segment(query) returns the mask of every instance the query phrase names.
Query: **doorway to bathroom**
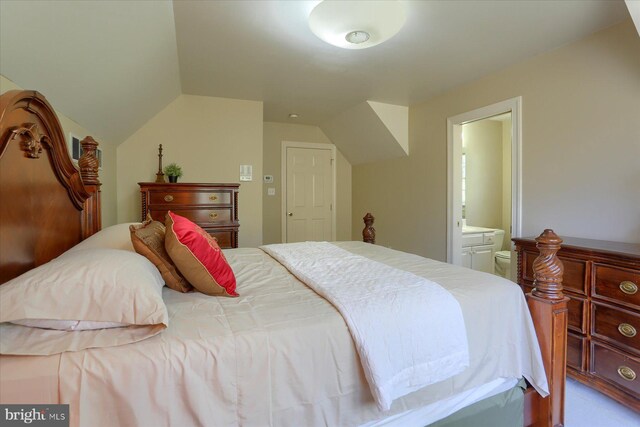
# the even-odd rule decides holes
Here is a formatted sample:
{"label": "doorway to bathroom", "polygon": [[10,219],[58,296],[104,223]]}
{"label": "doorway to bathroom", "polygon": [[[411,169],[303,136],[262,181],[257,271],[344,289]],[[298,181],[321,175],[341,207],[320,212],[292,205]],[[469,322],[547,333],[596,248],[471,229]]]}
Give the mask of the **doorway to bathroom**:
{"label": "doorway to bathroom", "polygon": [[447,260],[451,263],[511,278],[511,238],[520,236],[521,224],[521,98],[518,97],[452,117],[447,120],[448,134],[448,217]]}

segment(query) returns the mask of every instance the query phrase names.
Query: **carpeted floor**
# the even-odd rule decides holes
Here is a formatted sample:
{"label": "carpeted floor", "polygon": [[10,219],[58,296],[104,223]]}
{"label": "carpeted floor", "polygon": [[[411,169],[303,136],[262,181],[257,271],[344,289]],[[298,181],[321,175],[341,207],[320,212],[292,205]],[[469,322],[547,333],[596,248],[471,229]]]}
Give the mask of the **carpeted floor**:
{"label": "carpeted floor", "polygon": [[565,408],[565,427],[640,427],[640,414],[618,403],[612,399],[599,392],[588,387],[572,379],[567,378],[567,382]]}

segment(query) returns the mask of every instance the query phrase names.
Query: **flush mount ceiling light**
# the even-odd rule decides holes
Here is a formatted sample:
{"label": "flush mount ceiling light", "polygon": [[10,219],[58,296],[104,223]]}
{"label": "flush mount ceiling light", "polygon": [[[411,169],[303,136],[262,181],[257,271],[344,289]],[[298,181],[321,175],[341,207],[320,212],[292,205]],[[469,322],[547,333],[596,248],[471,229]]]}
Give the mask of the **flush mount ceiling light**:
{"label": "flush mount ceiling light", "polygon": [[361,49],[371,47],[381,43],[389,39],[399,32],[406,20],[405,12],[402,4],[395,0],[358,0],[350,1],[324,0],[314,7],[309,17],[309,27],[315,35],[324,41],[335,46],[348,49]]}
{"label": "flush mount ceiling light", "polygon": [[291,113],[287,116],[290,118],[295,119],[299,117],[300,116],[296,113]]}

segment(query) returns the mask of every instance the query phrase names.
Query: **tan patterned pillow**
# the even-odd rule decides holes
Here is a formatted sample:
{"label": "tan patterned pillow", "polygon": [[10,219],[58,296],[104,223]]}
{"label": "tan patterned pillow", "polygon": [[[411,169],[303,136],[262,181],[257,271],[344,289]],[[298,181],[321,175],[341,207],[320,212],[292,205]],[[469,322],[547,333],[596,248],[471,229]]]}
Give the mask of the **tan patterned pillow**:
{"label": "tan patterned pillow", "polygon": [[172,289],[181,292],[187,292],[193,289],[187,281],[177,270],[174,264],[165,249],[165,226],[161,222],[153,220],[148,216],[146,221],[139,225],[132,225],[129,227],[131,235],[131,241],[136,252],[144,256],[152,262],[158,269],[167,286]]}

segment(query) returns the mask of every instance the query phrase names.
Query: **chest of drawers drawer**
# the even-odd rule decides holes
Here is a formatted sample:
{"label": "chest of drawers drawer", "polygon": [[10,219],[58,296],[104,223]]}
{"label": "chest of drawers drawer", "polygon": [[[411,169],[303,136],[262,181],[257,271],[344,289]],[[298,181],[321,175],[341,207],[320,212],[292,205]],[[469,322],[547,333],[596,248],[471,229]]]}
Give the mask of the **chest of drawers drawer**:
{"label": "chest of drawers drawer", "polygon": [[640,270],[626,268],[604,264],[594,263],[593,296],[623,305],[625,305],[637,310],[640,309]]}
{"label": "chest of drawers drawer", "polygon": [[603,303],[593,302],[591,305],[591,336],[611,343],[617,346],[640,354],[640,318],[640,314],[636,313]]}
{"label": "chest of drawers drawer", "polygon": [[[567,304],[568,308],[568,329],[580,333],[586,333],[588,328],[586,319],[587,313],[587,303],[586,299],[571,293],[567,293],[564,295],[570,299]],[[533,286],[524,284],[523,289],[525,293],[529,293],[534,289]]]}
{"label": "chest of drawers drawer", "polygon": [[636,395],[640,392],[640,363],[640,359],[630,356],[611,347],[592,342],[591,351],[591,373],[595,376],[615,385]]}
{"label": "chest of drawers drawer", "polygon": [[231,208],[217,208],[205,207],[207,208],[175,209],[171,209],[171,211],[190,220],[204,228],[211,224],[230,224],[232,221],[232,213]]}
{"label": "chest of drawers drawer", "polygon": [[226,191],[222,190],[216,191],[196,191],[165,190],[161,191],[149,191],[149,205],[167,205],[172,206],[195,205],[231,205],[231,191]]}
{"label": "chest of drawers drawer", "polygon": [[[587,263],[586,261],[558,255],[564,266],[563,283],[563,288],[585,296],[587,293],[587,281],[588,277],[587,272]],[[533,263],[539,254],[536,252],[524,251],[523,256],[523,265],[524,263],[523,279],[532,284],[534,280],[533,273]]]}
{"label": "chest of drawers drawer", "polygon": [[585,299],[572,294],[567,293],[566,295],[570,298],[568,302],[568,309],[569,313],[568,318],[568,325],[569,329],[577,332],[586,333],[587,327],[586,320],[587,310],[586,308],[587,304]]}
{"label": "chest of drawers drawer", "polygon": [[567,366],[568,366],[580,371],[584,369],[583,363],[584,359],[583,355],[585,347],[585,339],[581,335],[568,332],[567,339]]}

